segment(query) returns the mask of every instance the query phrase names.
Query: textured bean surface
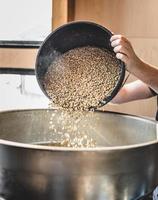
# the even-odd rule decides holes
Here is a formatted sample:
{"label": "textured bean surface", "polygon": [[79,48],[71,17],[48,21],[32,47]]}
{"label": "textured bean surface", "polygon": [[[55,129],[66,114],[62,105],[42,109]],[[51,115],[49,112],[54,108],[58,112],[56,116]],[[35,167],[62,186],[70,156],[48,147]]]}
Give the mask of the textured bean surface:
{"label": "textured bean surface", "polygon": [[49,68],[45,75],[44,80],[44,86],[46,91],[48,95],[51,99],[53,103],[61,107],[74,110],[87,110],[91,107],[98,107],[100,102],[101,101],[111,94],[117,83],[119,78],[120,72],[119,62],[116,58],[115,55],[108,51],[107,50],[94,47],[87,46],[70,50],[62,55],[58,56]]}

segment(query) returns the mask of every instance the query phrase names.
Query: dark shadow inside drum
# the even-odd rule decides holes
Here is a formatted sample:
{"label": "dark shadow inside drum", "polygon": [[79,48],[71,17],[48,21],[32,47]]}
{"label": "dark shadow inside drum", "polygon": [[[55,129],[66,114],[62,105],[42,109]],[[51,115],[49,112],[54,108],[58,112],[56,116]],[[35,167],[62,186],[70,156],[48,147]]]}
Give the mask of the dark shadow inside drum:
{"label": "dark shadow inside drum", "polygon": [[[120,146],[138,144],[144,143],[156,140],[156,123],[153,121],[137,117],[109,112],[93,112],[87,120],[85,115],[80,122],[79,127],[80,131],[84,132],[85,131],[96,141],[97,147]],[[36,144],[40,144],[42,143],[48,145],[54,141],[55,134],[49,129],[50,123],[50,119],[53,114],[53,120],[52,122],[57,132],[61,132],[63,126],[58,121],[61,116],[61,111],[49,110],[49,111],[45,109],[41,110],[14,111],[6,112],[0,112],[0,138],[6,140],[23,143]]]}

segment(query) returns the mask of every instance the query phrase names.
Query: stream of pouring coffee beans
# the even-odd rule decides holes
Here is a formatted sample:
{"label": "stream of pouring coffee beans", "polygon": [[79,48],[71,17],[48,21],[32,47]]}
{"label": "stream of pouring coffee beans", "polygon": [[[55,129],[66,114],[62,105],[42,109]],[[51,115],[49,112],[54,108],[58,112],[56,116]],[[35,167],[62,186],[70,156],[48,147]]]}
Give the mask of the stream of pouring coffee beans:
{"label": "stream of pouring coffee beans", "polygon": [[[50,108],[55,105],[63,109],[63,113],[60,117],[59,122],[55,125],[53,115],[50,120],[50,129],[57,134],[59,139],[51,144],[57,144],[58,146],[79,147],[95,147],[96,143],[92,137],[88,134],[80,131],[79,123],[86,114],[88,118],[94,112],[80,112],[83,111],[87,111],[91,108],[96,108],[100,106],[100,101],[104,100],[107,96],[111,94],[117,83],[119,79],[120,75],[120,68],[118,59],[116,59],[115,54],[108,51],[109,50],[93,47],[87,46],[70,50],[63,54],[58,56],[53,62],[48,69],[45,75],[43,83],[46,91],[51,100],[50,104]],[[57,130],[56,128],[60,124],[62,128],[62,132]],[[90,127],[85,128],[90,131]],[[59,135],[59,131],[60,133],[60,138]]]}

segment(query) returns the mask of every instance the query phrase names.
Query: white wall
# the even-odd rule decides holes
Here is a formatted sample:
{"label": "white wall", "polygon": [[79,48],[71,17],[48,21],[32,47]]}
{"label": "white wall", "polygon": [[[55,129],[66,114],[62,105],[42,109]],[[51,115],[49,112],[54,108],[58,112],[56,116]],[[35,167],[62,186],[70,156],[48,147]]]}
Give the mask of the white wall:
{"label": "white wall", "polygon": [[51,28],[51,17],[52,9],[51,0],[0,0],[0,40],[44,40],[42,39],[50,32]]}
{"label": "white wall", "polygon": [[48,102],[49,102],[48,98],[44,95],[39,87],[35,76],[31,75],[10,75],[0,74],[0,111],[4,110],[23,109],[42,108],[47,108],[48,106]]}

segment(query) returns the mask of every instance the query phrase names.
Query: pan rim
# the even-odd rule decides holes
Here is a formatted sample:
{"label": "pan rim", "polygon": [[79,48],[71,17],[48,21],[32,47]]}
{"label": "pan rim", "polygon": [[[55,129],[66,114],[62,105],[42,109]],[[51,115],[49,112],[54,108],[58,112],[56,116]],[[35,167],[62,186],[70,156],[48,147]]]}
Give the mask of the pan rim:
{"label": "pan rim", "polygon": [[[96,152],[113,151],[132,150],[138,148],[143,148],[149,146],[158,144],[158,140],[156,139],[151,141],[138,144],[126,145],[121,146],[103,147],[96,147],[90,148],[82,147],[80,148],[64,147],[46,146],[34,144],[31,144],[16,142],[8,140],[0,139],[0,145],[4,145],[17,148],[22,148],[26,149],[39,150],[56,151],[63,152]],[[158,123],[158,122],[152,119],[124,113],[109,111],[104,111],[96,110],[95,112],[107,113],[112,114],[127,116],[134,119],[137,119],[145,121],[149,121],[156,124],[157,127]],[[37,108],[33,108],[35,109],[14,109],[10,110],[0,111],[0,114],[6,113],[21,112],[43,111],[52,110],[57,110],[55,109]]]}

